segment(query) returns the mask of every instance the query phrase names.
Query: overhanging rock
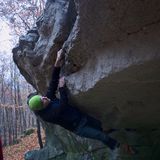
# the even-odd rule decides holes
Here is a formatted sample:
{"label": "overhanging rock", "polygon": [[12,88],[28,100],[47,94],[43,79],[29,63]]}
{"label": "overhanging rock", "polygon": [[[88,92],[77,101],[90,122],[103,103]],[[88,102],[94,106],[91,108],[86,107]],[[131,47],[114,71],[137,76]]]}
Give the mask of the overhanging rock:
{"label": "overhanging rock", "polygon": [[108,124],[121,126],[125,125],[130,126],[139,124],[140,126],[147,125],[155,125],[159,124],[160,120],[158,113],[160,110],[159,106],[160,90],[160,69],[159,65],[160,51],[160,33],[159,29],[160,25],[160,5],[158,0],[149,1],[107,1],[101,0],[98,2],[89,0],[84,2],[78,1],[60,0],[62,1],[48,1],[45,12],[39,19],[37,23],[38,32],[34,30],[26,35],[26,38],[20,38],[20,46],[14,50],[14,59],[22,73],[26,78],[40,93],[44,93],[49,82],[52,64],[53,65],[56,53],[60,48],[64,48],[67,52],[66,57],[66,63],[64,67],[68,82],[68,86],[76,98],[76,102],[85,110],[89,113],[100,118]]}
{"label": "overhanging rock", "polygon": [[117,0],[87,0],[83,1],[75,0],[59,0],[51,1],[47,2],[43,15],[39,19],[37,23],[37,30],[33,30],[32,35],[30,31],[25,37],[20,38],[20,44],[13,49],[13,56],[14,60],[24,77],[42,94],[44,94],[49,83],[51,70],[53,64],[55,60],[56,52],[61,48],[66,49],[66,61],[62,71],[67,77],[67,84],[71,92],[71,97],[78,107],[90,114],[100,119],[103,123],[104,127],[127,127],[131,128],[144,127],[155,127],[159,126],[160,120],[160,100],[160,29],[160,0],[154,0],[150,1],[146,0],[137,1],[133,0]]}

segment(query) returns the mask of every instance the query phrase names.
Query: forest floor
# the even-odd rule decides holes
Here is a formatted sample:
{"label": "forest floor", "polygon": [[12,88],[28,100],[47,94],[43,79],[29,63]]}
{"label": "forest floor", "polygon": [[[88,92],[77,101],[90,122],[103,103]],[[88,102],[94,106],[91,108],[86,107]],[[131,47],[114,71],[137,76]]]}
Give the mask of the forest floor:
{"label": "forest floor", "polygon": [[[19,143],[14,145],[4,147],[3,150],[3,152],[4,160],[22,160],[24,159],[24,155],[27,151],[35,149],[39,149],[38,139],[37,137],[37,133],[35,129],[34,132],[31,134],[19,139]],[[44,143],[45,136],[44,138],[44,132],[42,132],[42,137]]]}

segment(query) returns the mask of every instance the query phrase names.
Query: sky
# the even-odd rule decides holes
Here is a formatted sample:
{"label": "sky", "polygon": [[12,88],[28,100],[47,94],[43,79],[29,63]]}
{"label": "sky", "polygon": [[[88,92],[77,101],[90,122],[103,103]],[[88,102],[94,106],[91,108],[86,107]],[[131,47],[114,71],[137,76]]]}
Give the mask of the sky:
{"label": "sky", "polygon": [[0,53],[1,55],[4,50],[10,57],[12,53],[11,54],[12,47],[13,49],[13,44],[11,44],[10,40],[13,38],[10,34],[10,30],[8,26],[4,21],[0,20]]}
{"label": "sky", "polygon": [[[7,59],[10,60],[10,59],[13,60],[12,55],[12,49],[16,44],[11,43],[11,40],[12,42],[14,37],[10,35],[11,31],[9,27],[6,23],[5,21],[0,20],[0,55],[1,57],[3,53],[4,55],[4,51],[5,52]],[[5,78],[10,77],[8,72],[6,72],[5,77]]]}

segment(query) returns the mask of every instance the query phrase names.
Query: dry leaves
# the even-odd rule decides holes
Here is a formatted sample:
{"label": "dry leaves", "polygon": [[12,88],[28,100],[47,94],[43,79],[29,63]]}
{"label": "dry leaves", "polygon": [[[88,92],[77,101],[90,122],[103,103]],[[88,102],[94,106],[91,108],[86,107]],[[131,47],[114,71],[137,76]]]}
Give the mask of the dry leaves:
{"label": "dry leaves", "polygon": [[[10,146],[5,147],[3,148],[4,160],[22,160],[24,159],[24,155],[27,151],[35,149],[39,149],[39,147],[37,135],[36,130],[32,134],[20,139],[20,142],[17,144]],[[44,133],[42,133],[43,143],[44,141]]]}

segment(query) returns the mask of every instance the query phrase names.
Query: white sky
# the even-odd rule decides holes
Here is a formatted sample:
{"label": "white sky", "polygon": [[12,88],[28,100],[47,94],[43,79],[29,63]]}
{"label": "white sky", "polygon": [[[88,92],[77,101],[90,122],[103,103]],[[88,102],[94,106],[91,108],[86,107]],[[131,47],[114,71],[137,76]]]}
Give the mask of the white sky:
{"label": "white sky", "polygon": [[9,55],[13,54],[11,52],[11,51],[13,47],[10,41],[13,37],[9,35],[10,31],[10,30],[7,24],[4,22],[0,20],[0,55],[3,51],[7,51],[5,52]]}

